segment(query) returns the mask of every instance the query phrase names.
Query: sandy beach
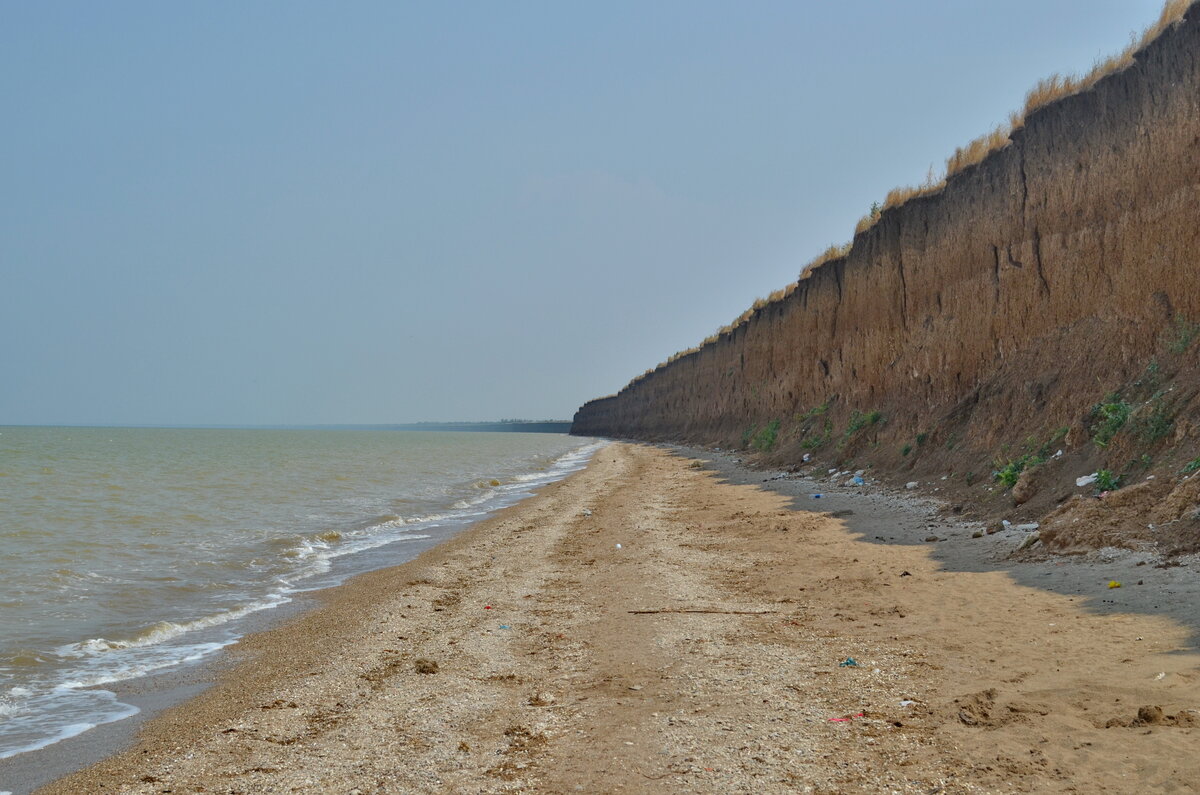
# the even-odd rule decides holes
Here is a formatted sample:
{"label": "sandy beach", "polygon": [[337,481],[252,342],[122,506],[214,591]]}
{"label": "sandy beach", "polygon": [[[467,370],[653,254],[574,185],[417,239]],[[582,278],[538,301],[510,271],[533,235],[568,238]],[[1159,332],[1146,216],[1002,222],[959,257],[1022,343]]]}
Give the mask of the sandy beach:
{"label": "sandy beach", "polygon": [[147,722],[132,748],[43,789],[39,793],[743,792],[1192,792],[1200,780],[1200,665],[1188,625],[1168,617],[1088,607],[1084,598],[1024,584],[1005,572],[955,570],[938,561],[936,544],[881,544],[863,538],[889,535],[886,516],[848,528],[849,508],[797,509],[790,498],[753,485],[735,485],[705,464],[659,448],[615,443],[598,452],[588,468],[401,566],[364,575],[323,595],[321,606],[276,629],[247,637],[232,651],[236,662],[209,691]]}

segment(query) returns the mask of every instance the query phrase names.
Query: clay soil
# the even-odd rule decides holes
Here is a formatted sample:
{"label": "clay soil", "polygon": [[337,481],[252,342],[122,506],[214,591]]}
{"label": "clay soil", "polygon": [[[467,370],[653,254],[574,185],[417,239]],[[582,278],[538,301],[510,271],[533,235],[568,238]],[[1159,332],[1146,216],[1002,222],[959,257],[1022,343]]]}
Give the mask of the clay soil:
{"label": "clay soil", "polygon": [[323,607],[238,645],[241,662],[210,691],[148,723],[137,746],[44,789],[42,793],[279,792],[1104,792],[1191,791],[1200,778],[1200,679],[1186,629],[1164,618],[1088,612],[1067,596],[1026,587],[1002,574],[943,571],[925,547],[867,544],[831,515],[793,510],[786,498],[754,487],[730,485],[689,459],[648,447],[613,443],[599,452],[587,469],[405,565],[364,576],[329,593]]}

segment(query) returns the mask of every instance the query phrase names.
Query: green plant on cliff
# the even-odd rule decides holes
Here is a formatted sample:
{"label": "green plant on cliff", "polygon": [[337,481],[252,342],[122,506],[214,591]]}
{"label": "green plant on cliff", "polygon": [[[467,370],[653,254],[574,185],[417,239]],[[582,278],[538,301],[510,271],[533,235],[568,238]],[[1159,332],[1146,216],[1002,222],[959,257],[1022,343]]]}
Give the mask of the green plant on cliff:
{"label": "green plant on cliff", "polygon": [[879,423],[884,419],[881,411],[875,410],[865,413],[856,410],[852,412],[845,435],[846,439],[850,437],[867,427],[875,425]]}
{"label": "green plant on cliff", "polygon": [[1168,334],[1167,349],[1173,354],[1184,354],[1200,336],[1200,324],[1190,322],[1182,315],[1176,315],[1172,329]]}
{"label": "green plant on cliff", "polygon": [[856,434],[868,427],[873,426],[883,421],[883,414],[877,410],[864,413],[854,409],[851,414],[847,427],[838,445],[839,450],[844,448]]}
{"label": "green plant on cliff", "polygon": [[754,448],[764,452],[770,451],[775,446],[781,422],[778,418],[769,422],[755,434],[752,440],[752,444]]}
{"label": "green plant on cliff", "polygon": [[1106,469],[1102,469],[1097,472],[1094,487],[1097,492],[1103,492],[1115,490],[1119,488],[1121,477]]}
{"label": "green plant on cliff", "polygon": [[822,432],[818,435],[805,438],[801,443],[801,447],[806,450],[816,450],[827,444],[831,438],[833,427],[832,420],[825,419],[823,425]]}
{"label": "green plant on cliff", "polygon": [[802,414],[797,415],[796,421],[803,422],[825,414],[829,408],[829,402],[827,401],[819,405],[811,408]]}
{"label": "green plant on cliff", "polygon": [[1156,359],[1151,359],[1142,376],[1133,382],[1133,387],[1143,388],[1151,390],[1157,389],[1160,385],[1162,376],[1161,367]]}
{"label": "green plant on cliff", "polygon": [[1021,447],[1025,450],[1031,452],[1040,459],[1039,463],[1052,457],[1058,445],[1065,437],[1070,429],[1066,425],[1055,430],[1054,432],[1046,441],[1039,444],[1036,436],[1029,437]]}
{"label": "green plant on cliff", "polygon": [[998,465],[993,478],[1001,483],[1005,489],[1012,488],[1017,482],[1022,472],[1029,468],[1036,466],[1044,462],[1044,458],[1035,454],[1025,454],[1002,465]]}
{"label": "green plant on cliff", "polygon": [[1174,428],[1173,408],[1166,400],[1163,392],[1158,392],[1134,414],[1133,425],[1140,438],[1147,443],[1154,443],[1170,435]]}
{"label": "green plant on cliff", "polygon": [[1199,470],[1200,470],[1200,456],[1186,463],[1181,469],[1181,474],[1191,474]]}
{"label": "green plant on cliff", "polygon": [[1102,403],[1094,405],[1089,415],[1094,443],[1099,447],[1104,448],[1111,442],[1113,438],[1127,423],[1132,412],[1132,407],[1130,403],[1121,399],[1118,394],[1114,392],[1105,397]]}
{"label": "green plant on cliff", "polygon": [[1136,469],[1147,470],[1153,465],[1153,458],[1148,454],[1143,454],[1137,458],[1130,461],[1126,468],[1127,471]]}

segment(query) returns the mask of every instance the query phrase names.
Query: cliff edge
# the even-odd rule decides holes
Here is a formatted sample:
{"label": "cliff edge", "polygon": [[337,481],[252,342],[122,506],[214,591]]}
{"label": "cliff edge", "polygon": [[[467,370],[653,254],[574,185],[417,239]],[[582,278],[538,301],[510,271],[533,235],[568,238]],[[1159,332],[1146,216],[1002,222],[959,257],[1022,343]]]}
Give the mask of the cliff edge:
{"label": "cliff edge", "polygon": [[[1010,488],[1024,479],[1020,511],[1037,518],[1089,507],[1093,494],[1065,488],[1080,474],[1099,473],[1107,492],[1134,482],[1174,488],[1198,468],[1196,431],[1200,426],[1200,288],[1200,14],[1193,10],[1138,51],[1132,64],[1030,114],[1002,148],[947,179],[943,189],[885,210],[875,224],[856,236],[848,254],[809,270],[788,296],[762,307],[740,326],[630,383],[616,395],[589,401],[574,415],[573,434],[679,441],[753,450],[772,466],[799,465],[806,456],[907,479],[935,475],[980,503],[981,516],[1014,508]],[[1160,519],[1177,526],[1173,551],[1200,549],[1200,505],[1181,496],[1180,515]],[[1046,526],[1043,537],[1063,548],[1100,542]],[[1112,531],[1117,543],[1145,541],[1128,520]]]}

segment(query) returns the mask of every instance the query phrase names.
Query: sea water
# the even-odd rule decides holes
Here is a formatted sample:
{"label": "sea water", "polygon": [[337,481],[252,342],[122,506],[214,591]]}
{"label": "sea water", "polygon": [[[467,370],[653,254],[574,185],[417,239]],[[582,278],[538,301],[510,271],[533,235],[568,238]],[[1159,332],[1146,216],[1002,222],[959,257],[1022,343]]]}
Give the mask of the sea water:
{"label": "sea water", "polygon": [[410,560],[418,550],[584,466],[599,442],[556,434],[404,432],[400,431],[149,429],[0,427],[0,758],[36,749],[138,711],[103,686],[200,660],[237,640],[245,617],[285,604],[298,592],[335,585],[353,574]]}

